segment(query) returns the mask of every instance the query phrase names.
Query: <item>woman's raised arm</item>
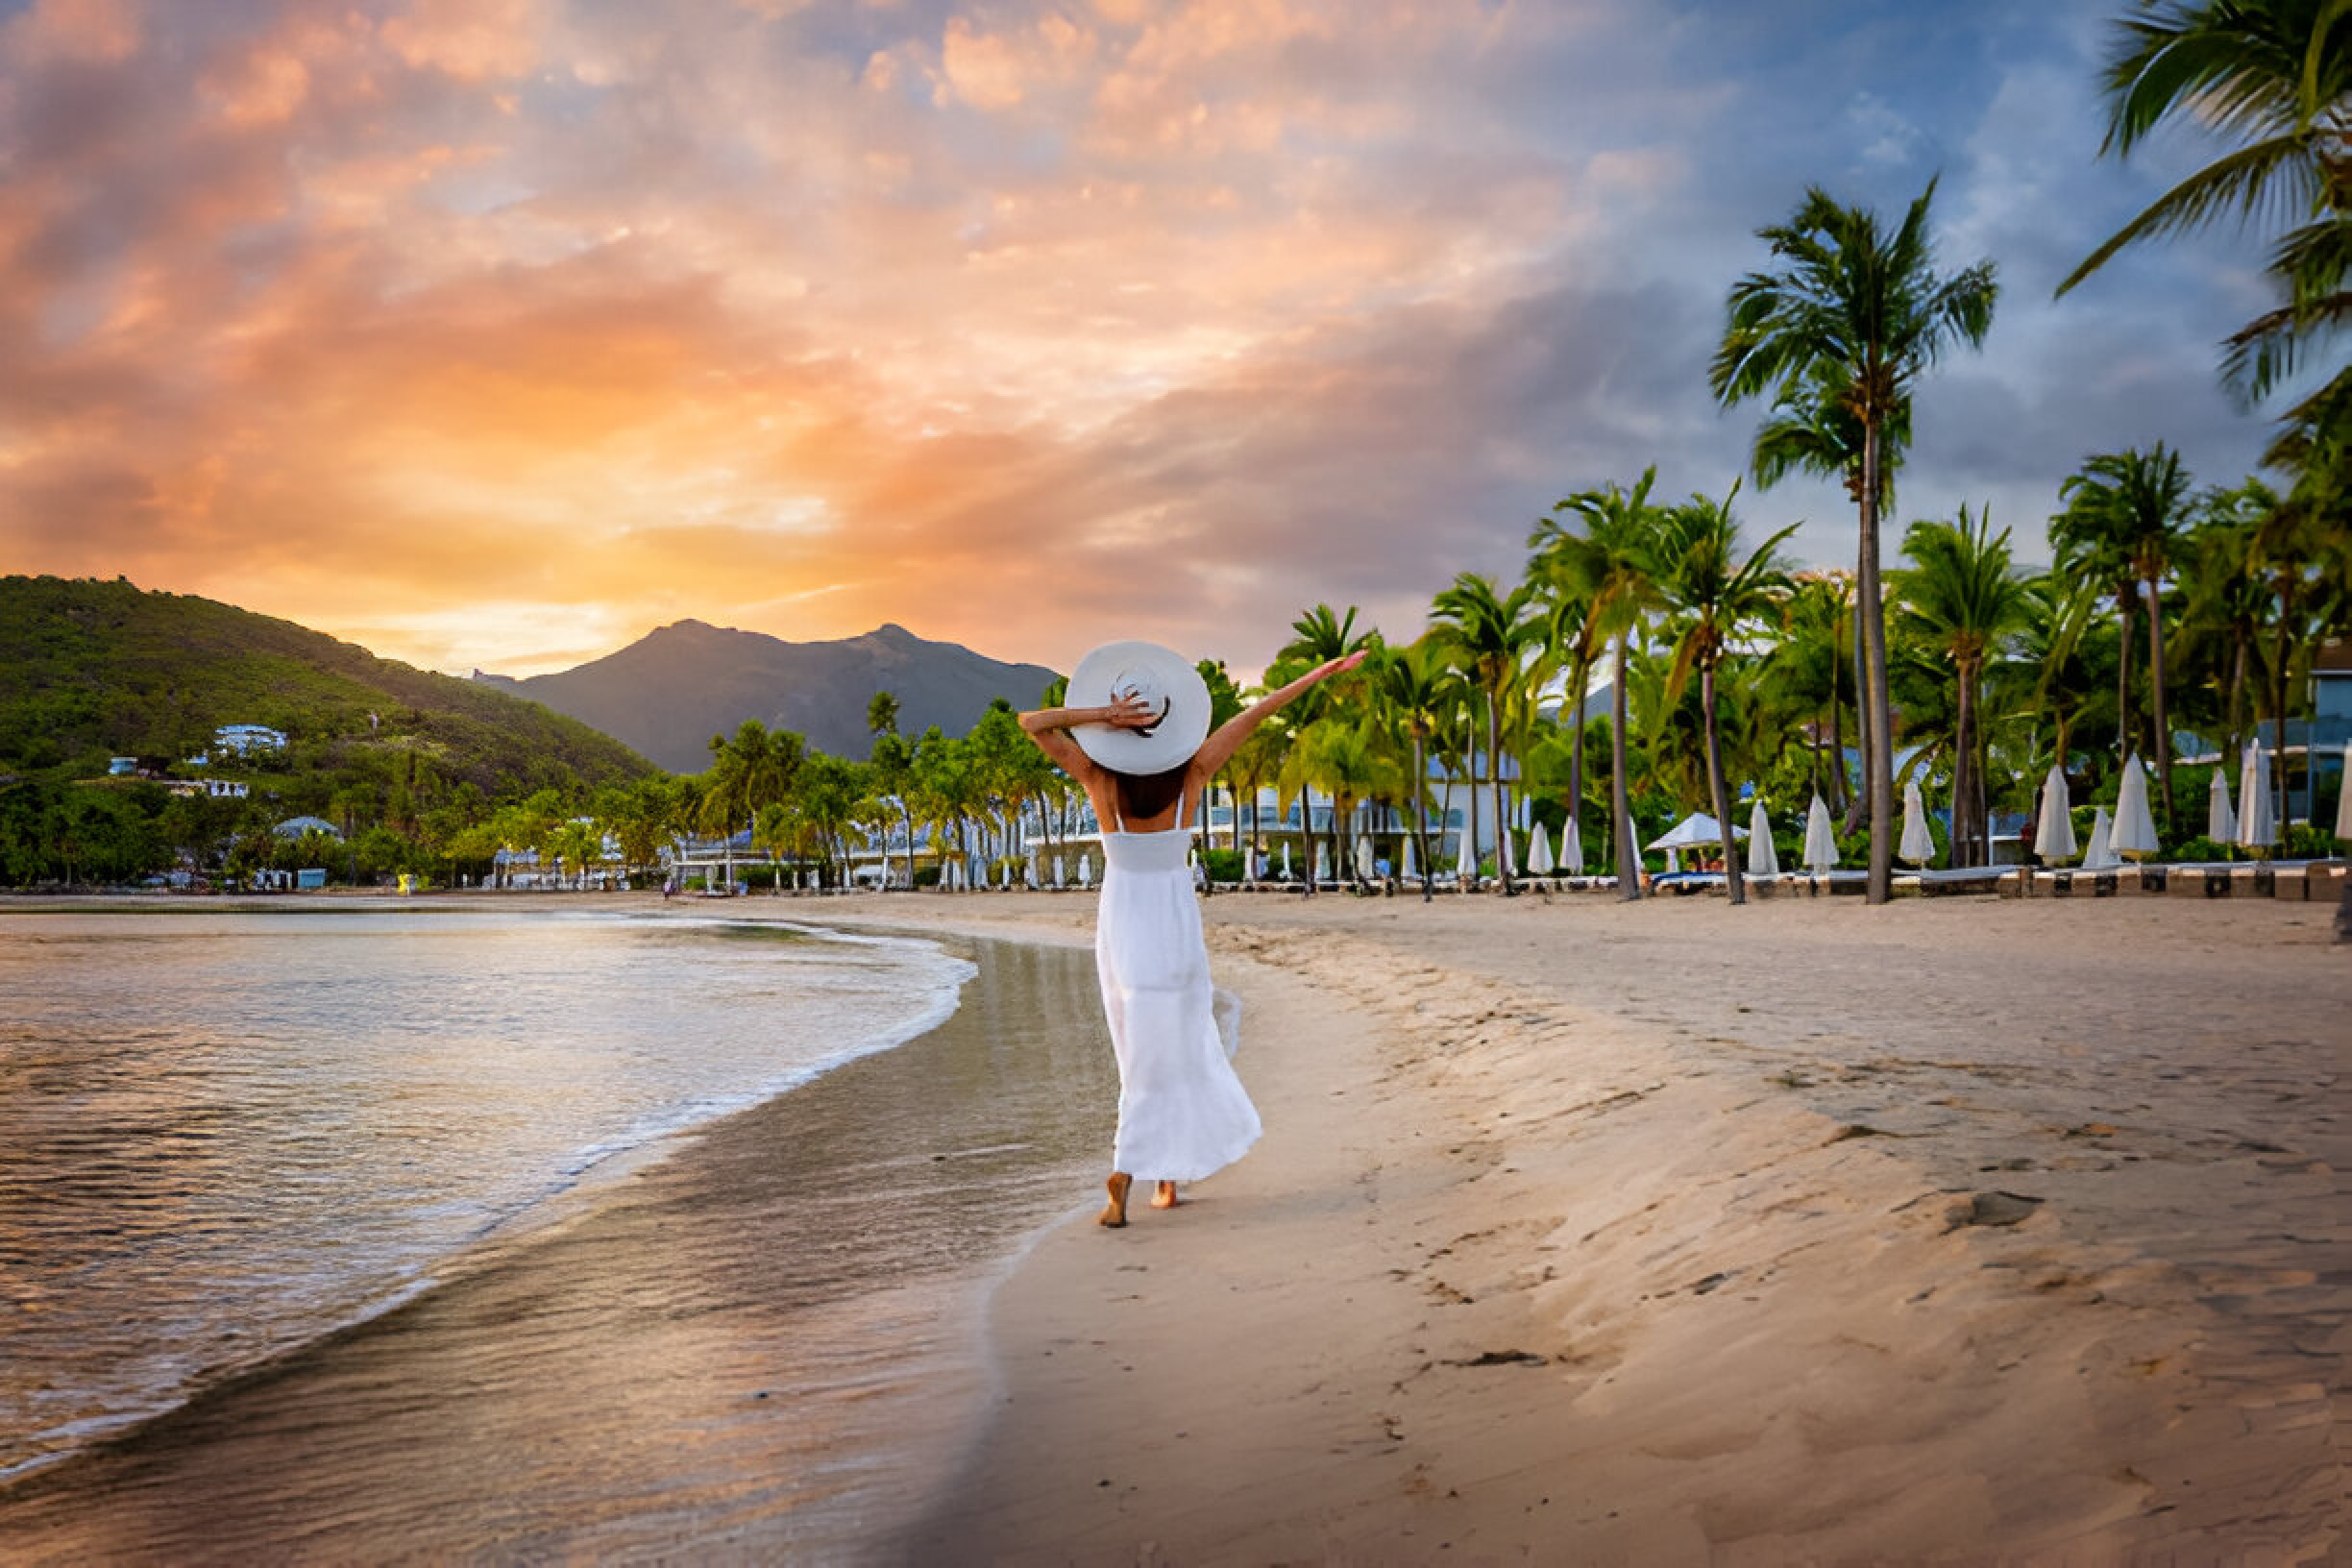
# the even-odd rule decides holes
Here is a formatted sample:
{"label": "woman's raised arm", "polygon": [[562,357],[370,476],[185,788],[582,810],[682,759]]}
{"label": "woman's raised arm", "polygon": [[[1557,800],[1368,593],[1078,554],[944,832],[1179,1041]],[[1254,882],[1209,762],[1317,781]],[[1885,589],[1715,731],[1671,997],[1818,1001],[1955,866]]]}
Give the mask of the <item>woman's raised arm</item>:
{"label": "woman's raised arm", "polygon": [[1211,734],[1196,754],[1190,771],[1196,779],[1205,779],[1216,773],[1256,729],[1273,714],[1326,678],[1357,668],[1367,657],[1369,649],[1359,649],[1322,665],[1263,697]]}

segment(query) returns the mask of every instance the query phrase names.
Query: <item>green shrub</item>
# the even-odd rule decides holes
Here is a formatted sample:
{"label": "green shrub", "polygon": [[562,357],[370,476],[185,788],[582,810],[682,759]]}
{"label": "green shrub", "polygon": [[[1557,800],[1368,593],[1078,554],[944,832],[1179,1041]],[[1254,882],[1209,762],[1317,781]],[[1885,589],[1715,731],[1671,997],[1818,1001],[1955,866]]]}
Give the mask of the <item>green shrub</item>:
{"label": "green shrub", "polygon": [[1232,849],[1213,847],[1207,851],[1205,862],[1210,879],[1216,882],[1238,882],[1242,875],[1242,854]]}

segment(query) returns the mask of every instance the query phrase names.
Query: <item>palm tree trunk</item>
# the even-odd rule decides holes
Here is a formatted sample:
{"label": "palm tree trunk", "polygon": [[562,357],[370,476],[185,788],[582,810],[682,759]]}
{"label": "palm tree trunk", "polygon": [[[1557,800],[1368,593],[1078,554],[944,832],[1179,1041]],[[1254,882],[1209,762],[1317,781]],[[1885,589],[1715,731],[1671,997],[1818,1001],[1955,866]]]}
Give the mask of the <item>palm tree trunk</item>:
{"label": "palm tree trunk", "polygon": [[[1844,831],[1850,835],[1868,816],[1870,786],[1876,748],[1869,695],[1867,645],[1859,589],[1861,566],[1859,550],[1857,553],[1857,595],[1853,612],[1854,631],[1853,651],[1858,759],[1861,772],[1855,787],[1846,799]],[[1842,752],[1837,762],[1842,784],[1845,780]]]}
{"label": "palm tree trunk", "polygon": [[2274,816],[2283,843],[2287,819],[2285,807],[2287,765],[2284,745],[2291,681],[2289,669],[2293,600],[2292,578],[2282,579],[2274,672],[2276,698],[2273,718]]}
{"label": "palm tree trunk", "polygon": [[1831,812],[1843,814],[1848,796],[1843,749],[1842,717],[1839,687],[1839,665],[1843,657],[1842,641],[1837,625],[1832,622],[1832,657],[1830,667],[1831,687],[1829,708],[1831,726],[1829,768],[1827,772],[1829,782],[1829,798],[1825,803]]}
{"label": "palm tree trunk", "polygon": [[2223,756],[2239,755],[2242,747],[2242,718],[2250,638],[2245,628],[2241,625],[2233,628],[2233,651],[2227,697],[2226,723],[2229,745]]}
{"label": "palm tree trunk", "polygon": [[1889,698],[1878,529],[1878,501],[1880,482],[1880,430],[1876,417],[1865,421],[1863,499],[1859,554],[1858,592],[1866,679],[1864,689],[1873,744],[1866,767],[1871,830],[1867,892],[1868,903],[1882,904],[1891,900],[1893,799],[1891,707]]}
{"label": "palm tree trunk", "polygon": [[1627,745],[1628,700],[1626,692],[1628,629],[1618,632],[1613,657],[1612,747],[1613,847],[1620,901],[1632,901],[1641,898],[1641,867],[1638,850],[1634,848],[1627,776]]}
{"label": "palm tree trunk", "polygon": [[1426,831],[1426,763],[1423,739],[1417,731],[1413,736],[1413,775],[1412,803],[1414,839],[1419,854],[1423,900],[1426,904],[1433,899],[1433,872],[1430,861]]}
{"label": "palm tree trunk", "polygon": [[1497,872],[1506,896],[1515,894],[1510,873],[1510,859],[1507,838],[1508,831],[1503,806],[1503,786],[1501,776],[1499,701],[1497,693],[1490,688],[1486,694],[1488,747],[1491,794],[1496,833]]}
{"label": "palm tree trunk", "polygon": [[1973,697],[1974,674],[1972,664],[1962,663],[1959,673],[1954,747],[1954,781],[1952,798],[1951,864],[1956,868],[1974,864],[1976,843],[1974,772]]}
{"label": "palm tree trunk", "polygon": [[2128,689],[2132,628],[2131,625],[2133,602],[2137,598],[2137,583],[2133,582],[2117,593],[2119,617],[2118,689],[2118,726],[2117,754],[2119,761],[2132,751],[2132,728]]}
{"label": "palm tree trunk", "polygon": [[2161,617],[2161,591],[2158,577],[2146,578],[2150,670],[2154,724],[2154,745],[2166,832],[2173,828],[2173,808],[2171,775],[2171,744],[2167,708],[2165,651]]}
{"label": "palm tree trunk", "polygon": [[1719,826],[1729,902],[1734,905],[1745,904],[1744,878],[1729,814],[1729,802],[1721,762],[1717,714],[1715,672],[1710,664],[1701,670],[1703,710],[1710,797]]}
{"label": "palm tree trunk", "polygon": [[1580,843],[1580,808],[1583,785],[1584,730],[1582,710],[1586,686],[1589,676],[1589,660],[1580,658],[1574,665],[1575,673],[1566,715],[1574,727],[1569,795],[1566,802],[1569,825],[1579,831]]}
{"label": "palm tree trunk", "polygon": [[[1475,888],[1475,872],[1478,862],[1477,841],[1479,824],[1479,782],[1476,770],[1477,749],[1474,739],[1470,739],[1466,748],[1464,778],[1466,793],[1465,831],[1468,835],[1470,863],[1473,868],[1472,884]],[[1461,857],[1458,854],[1458,863]]]}

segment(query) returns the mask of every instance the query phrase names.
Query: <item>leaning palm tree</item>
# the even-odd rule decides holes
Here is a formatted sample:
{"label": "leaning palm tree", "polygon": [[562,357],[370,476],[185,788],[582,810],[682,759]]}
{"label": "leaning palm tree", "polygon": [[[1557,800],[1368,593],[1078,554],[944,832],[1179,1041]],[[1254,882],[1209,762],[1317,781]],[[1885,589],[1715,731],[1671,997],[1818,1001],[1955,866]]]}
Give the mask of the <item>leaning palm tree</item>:
{"label": "leaning palm tree", "polygon": [[[2311,350],[2352,318],[2352,9],[2340,0],[2152,0],[2136,14],[2114,22],[2119,40],[2104,74],[2110,119],[2101,152],[2124,157],[2166,122],[2195,123],[2239,144],[2182,180],[2092,253],[2056,289],[2063,296],[2130,244],[2261,213],[2291,225],[2274,245],[2268,270],[2285,302],[2240,329],[2226,341],[2223,380],[2250,400],[2258,400],[2297,370]],[[2332,385],[2352,387],[2352,370],[2340,370]]]}
{"label": "leaning palm tree", "polygon": [[1913,384],[1954,343],[1979,344],[1989,329],[1998,290],[1989,259],[1942,277],[1935,272],[1927,222],[1936,184],[1932,181],[1891,233],[1870,209],[1841,206],[1818,188],[1810,189],[1789,223],[1758,231],[1783,267],[1777,272],[1748,273],[1728,292],[1725,334],[1708,371],[1711,389],[1724,404],[1767,394],[1788,401],[1825,376],[1834,387],[1835,402],[1861,428],[1858,576],[1872,750],[1867,769],[1872,828],[1869,901],[1885,902],[1892,894],[1893,776],[1878,523],[1888,432],[1898,418],[1906,418]]}
{"label": "leaning palm tree", "polygon": [[1464,573],[1434,597],[1433,637],[1482,695],[1486,723],[1486,749],[1497,847],[1497,870],[1506,894],[1512,893],[1511,863],[1503,800],[1501,711],[1520,680],[1526,653],[1540,632],[1540,623],[1529,612],[1534,590],[1526,582],[1500,596],[1492,582],[1477,574]]}
{"label": "leaning palm tree", "polygon": [[1777,547],[1797,530],[1795,524],[1769,538],[1743,561],[1738,560],[1738,526],[1730,508],[1738,484],[1720,502],[1699,495],[1666,514],[1656,551],[1658,588],[1668,607],[1668,626],[1677,638],[1667,695],[1678,698],[1694,668],[1700,675],[1705,760],[1710,802],[1720,830],[1728,896],[1734,906],[1746,902],[1723,763],[1717,699],[1717,674],[1742,630],[1771,620],[1789,585]]}
{"label": "leaning palm tree", "polygon": [[1976,864],[1979,853],[1989,861],[1988,810],[1984,781],[1978,767],[1982,675],[1987,663],[2024,624],[2028,608],[2024,590],[2011,564],[2008,530],[1992,537],[1984,513],[1972,519],[1964,505],[1956,523],[1923,521],[1912,524],[1901,547],[1913,569],[1896,574],[1895,593],[1902,627],[1941,654],[1952,667],[1956,690],[1953,763],[1951,852],[1954,866]]}
{"label": "leaning palm tree", "polygon": [[1654,551],[1663,510],[1648,501],[1657,474],[1653,464],[1629,493],[1614,482],[1568,497],[1554,506],[1554,513],[1577,520],[1580,532],[1560,531],[1555,547],[1569,553],[1573,569],[1589,587],[1596,610],[1613,644],[1612,697],[1612,840],[1620,900],[1640,898],[1640,853],[1632,828],[1628,779],[1629,649],[1646,613],[1658,604]]}

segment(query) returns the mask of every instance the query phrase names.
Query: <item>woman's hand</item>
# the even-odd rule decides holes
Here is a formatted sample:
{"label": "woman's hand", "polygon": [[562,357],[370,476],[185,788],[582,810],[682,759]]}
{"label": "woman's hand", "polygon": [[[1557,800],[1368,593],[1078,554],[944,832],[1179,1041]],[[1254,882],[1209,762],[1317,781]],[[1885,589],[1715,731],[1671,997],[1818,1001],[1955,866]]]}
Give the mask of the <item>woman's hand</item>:
{"label": "woman's hand", "polygon": [[1354,670],[1364,662],[1370,651],[1369,648],[1364,648],[1327,662],[1314,673],[1317,680]]}
{"label": "woman's hand", "polygon": [[1109,705],[1100,710],[1100,722],[1114,728],[1132,730],[1147,729],[1158,723],[1164,715],[1140,698],[1131,693],[1116,695]]}

